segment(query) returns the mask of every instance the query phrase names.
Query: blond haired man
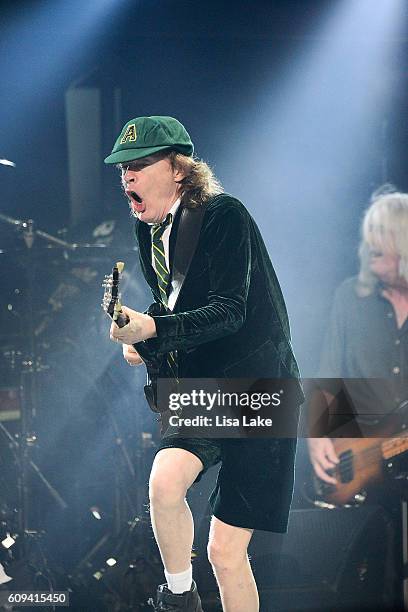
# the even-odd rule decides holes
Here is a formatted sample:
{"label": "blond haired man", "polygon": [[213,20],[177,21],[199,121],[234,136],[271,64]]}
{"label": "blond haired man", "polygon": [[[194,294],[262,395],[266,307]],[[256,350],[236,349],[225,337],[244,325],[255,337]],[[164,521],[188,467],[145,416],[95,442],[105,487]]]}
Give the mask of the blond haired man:
{"label": "blond haired man", "polygon": [[[356,412],[357,423],[379,425],[387,415],[394,412],[408,397],[408,195],[386,187],[374,193],[371,203],[364,216],[361,229],[360,258],[359,276],[345,280],[336,292],[331,317],[322,352],[319,376],[338,379],[359,379],[359,383],[352,384],[351,398]],[[339,460],[331,440],[326,437],[308,439],[310,458],[316,475],[327,483],[335,485],[336,481],[331,472]],[[329,383],[324,391],[328,405],[333,405],[334,397]]]}

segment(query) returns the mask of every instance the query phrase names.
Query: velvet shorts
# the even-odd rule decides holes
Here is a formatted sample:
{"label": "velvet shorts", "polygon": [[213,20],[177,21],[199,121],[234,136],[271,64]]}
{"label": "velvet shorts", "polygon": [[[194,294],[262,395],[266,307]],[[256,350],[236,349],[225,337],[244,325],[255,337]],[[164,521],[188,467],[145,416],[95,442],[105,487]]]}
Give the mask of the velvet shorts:
{"label": "velvet shorts", "polygon": [[183,438],[172,436],[163,438],[157,452],[167,448],[181,448],[190,452],[201,460],[203,468],[196,480],[196,483],[211,466],[221,463],[215,487],[210,496],[209,500],[214,516],[228,524],[240,527],[282,533],[287,531],[289,512],[292,499],[294,480],[294,468],[296,449],[296,438],[255,439],[229,439]]}

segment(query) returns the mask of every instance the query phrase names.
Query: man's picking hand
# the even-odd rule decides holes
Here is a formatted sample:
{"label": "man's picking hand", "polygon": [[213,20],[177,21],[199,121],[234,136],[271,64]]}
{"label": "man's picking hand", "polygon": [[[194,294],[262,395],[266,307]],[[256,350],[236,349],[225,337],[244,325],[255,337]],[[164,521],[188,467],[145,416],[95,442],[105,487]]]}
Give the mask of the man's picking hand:
{"label": "man's picking hand", "polygon": [[334,485],[338,482],[336,479],[328,474],[328,470],[333,469],[338,464],[339,460],[334,448],[333,442],[329,438],[323,437],[321,438],[309,438],[308,441],[310,460],[316,474],[321,480]]}

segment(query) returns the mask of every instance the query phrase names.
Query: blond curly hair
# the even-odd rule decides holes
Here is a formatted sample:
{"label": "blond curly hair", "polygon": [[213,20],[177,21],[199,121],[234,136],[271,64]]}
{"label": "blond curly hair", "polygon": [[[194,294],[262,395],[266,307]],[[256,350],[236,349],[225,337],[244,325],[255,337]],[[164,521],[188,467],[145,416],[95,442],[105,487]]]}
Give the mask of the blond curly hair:
{"label": "blond curly hair", "polygon": [[377,277],[371,272],[369,263],[370,257],[370,249],[374,248],[399,257],[399,275],[408,282],[408,194],[399,192],[392,186],[387,184],[373,194],[369,208],[365,212],[361,227],[361,240],[359,248],[360,266],[357,287],[357,293],[361,296],[366,296],[372,294],[379,281]]}

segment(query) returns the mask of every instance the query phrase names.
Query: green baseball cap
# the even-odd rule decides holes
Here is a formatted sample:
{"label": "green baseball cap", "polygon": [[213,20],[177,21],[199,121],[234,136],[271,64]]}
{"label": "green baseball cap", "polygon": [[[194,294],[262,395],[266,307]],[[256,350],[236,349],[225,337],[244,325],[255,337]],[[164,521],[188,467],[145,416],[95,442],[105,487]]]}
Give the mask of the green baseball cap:
{"label": "green baseball cap", "polygon": [[167,149],[174,149],[188,156],[192,156],[194,151],[194,147],[189,135],[183,125],[176,118],[165,116],[150,116],[148,117],[139,117],[131,120],[126,123],[115,143],[111,154],[103,160],[107,164],[114,164],[121,163],[138,159],[151,155],[159,151]]}

